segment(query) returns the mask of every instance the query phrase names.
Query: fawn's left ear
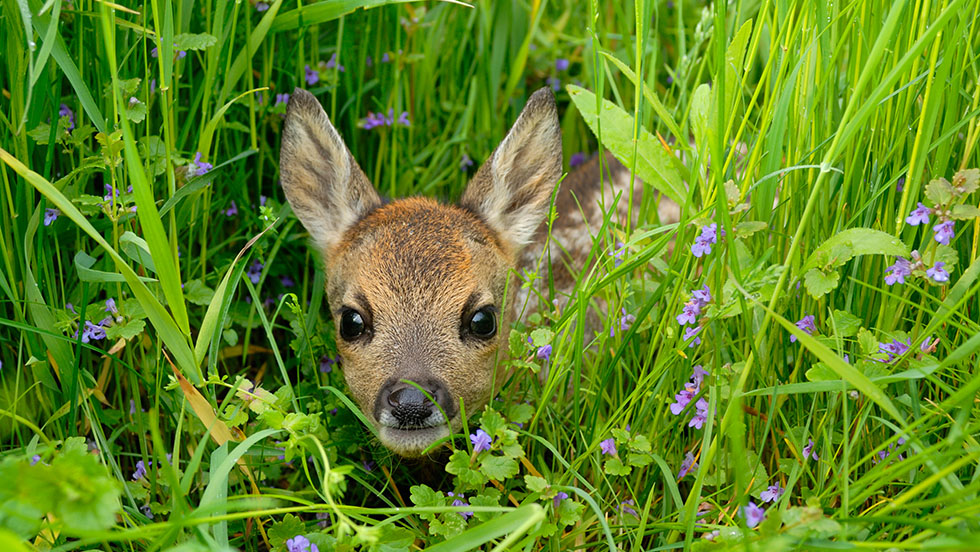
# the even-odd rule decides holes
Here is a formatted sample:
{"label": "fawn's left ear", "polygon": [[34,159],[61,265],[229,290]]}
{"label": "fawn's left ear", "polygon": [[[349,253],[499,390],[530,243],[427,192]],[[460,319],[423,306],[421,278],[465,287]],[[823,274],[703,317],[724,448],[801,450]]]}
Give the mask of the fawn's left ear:
{"label": "fawn's left ear", "polygon": [[460,205],[476,213],[515,250],[531,241],[547,212],[551,193],[562,172],[561,136],[554,97],[550,89],[542,88],[532,95],[515,123],[507,135],[469,183],[460,201]]}

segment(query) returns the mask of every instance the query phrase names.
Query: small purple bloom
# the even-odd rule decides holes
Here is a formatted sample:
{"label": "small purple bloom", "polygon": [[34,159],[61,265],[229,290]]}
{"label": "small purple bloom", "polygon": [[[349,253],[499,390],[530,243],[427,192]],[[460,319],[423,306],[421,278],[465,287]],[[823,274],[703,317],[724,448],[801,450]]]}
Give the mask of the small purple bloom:
{"label": "small purple bloom", "polygon": [[144,516],[151,520],[154,519],[154,518],[150,505],[145,505],[140,507],[140,511],[144,514]]}
{"label": "small purple bloom", "polygon": [[[142,460],[136,462],[136,469],[132,475],[132,480],[136,481],[142,479],[146,475],[147,471],[146,467]],[[149,464],[152,465],[152,460]]]}
{"label": "small purple bloom", "polygon": [[918,201],[916,210],[915,208],[906,219],[907,223],[912,226],[916,226],[920,224],[928,224],[931,212],[931,209],[922,203]]}
{"label": "small purple bloom", "polygon": [[[800,320],[795,323],[796,326],[807,334],[811,336],[816,329],[814,322],[815,318],[814,315],[806,315]],[[790,335],[790,342],[797,342],[797,335]]]}
{"label": "small purple bloom", "polygon": [[629,514],[633,516],[638,518],[638,514],[632,506],[634,506],[634,501],[631,499],[627,499],[620,504],[620,508],[624,513]]}
{"label": "small purple bloom", "polygon": [[819,460],[817,453],[813,451],[815,446],[814,442],[811,438],[806,446],[804,446],[802,453],[804,461],[811,457],[815,461]]}
{"label": "small purple bloom", "polygon": [[[463,501],[465,495],[461,493],[456,495],[452,492],[447,492],[447,496],[455,498],[451,505],[456,507],[465,506],[469,506],[469,504]],[[473,511],[462,511],[458,512],[463,519],[467,519],[473,516]]]}
{"label": "small purple bloom", "polygon": [[117,306],[114,298],[108,298],[105,302],[105,311],[114,315],[118,314]]}
{"label": "small purple bloom", "polygon": [[614,267],[617,267],[621,265],[623,261],[623,257],[625,253],[627,248],[625,244],[621,242],[617,241],[616,245],[617,249],[607,254],[614,257]]}
{"label": "small purple bloom", "polygon": [[765,511],[750,500],[747,506],[744,507],[742,513],[748,527],[753,528],[763,521],[765,517]]}
{"label": "small purple bloom", "polygon": [[44,226],[50,226],[58,217],[61,213],[59,209],[53,208],[45,208],[44,218],[43,222]]}
{"label": "small purple bloom", "polygon": [[949,245],[951,239],[955,237],[954,226],[954,221],[950,220],[950,221],[943,222],[933,227],[935,234],[934,238],[939,243],[945,245]]}
{"label": "small purple bloom", "polygon": [[325,355],[320,359],[319,368],[321,373],[328,373],[332,372],[334,366],[338,361],[340,357],[329,357]]}
{"label": "small purple bloom", "polygon": [[670,412],[675,415],[680,415],[684,410],[696,394],[698,391],[692,391],[686,387],[675,396],[675,402],[670,404]]}
{"label": "small purple bloom", "polygon": [[253,284],[258,284],[260,279],[262,270],[264,266],[259,260],[255,260],[249,268],[247,272],[248,277]]}
{"label": "small purple bloom", "polygon": [[492,438],[482,429],[478,429],[475,433],[470,435],[471,442],[474,448],[474,452],[478,452],[490,450],[492,442]]}
{"label": "small purple bloom", "polygon": [[560,72],[568,69],[570,64],[569,60],[564,58],[558,58],[555,62],[555,66],[556,70]]}
{"label": "small purple bloom", "polygon": [[31,459],[30,465],[32,466],[37,464],[41,460],[41,456],[37,454],[35,454]]}
{"label": "small purple bloom", "polygon": [[362,462],[362,466],[366,472],[371,472],[376,468],[376,464],[374,461],[368,460],[363,460]]}
{"label": "small purple bloom", "polygon": [[337,60],[337,53],[333,53],[327,62],[325,66],[328,70],[336,67],[339,72],[345,72],[345,67],[339,64]]}
{"label": "small purple bloom", "polygon": [[278,93],[276,96],[276,100],[275,105],[286,104],[288,103],[290,98],[290,94],[286,93]]}
{"label": "small purple bloom", "polygon": [[932,278],[935,282],[939,283],[948,282],[950,278],[949,273],[943,268],[945,264],[944,262],[936,262],[934,266],[926,271],[928,277]]}
{"label": "small purple bloom", "polygon": [[625,331],[629,330],[631,326],[636,320],[635,316],[626,312],[625,308],[621,308],[620,329],[621,331]]}
{"label": "small purple bloom", "polygon": [[712,223],[702,227],[699,236],[695,239],[695,243],[691,247],[692,254],[696,257],[700,257],[711,252],[711,246],[717,242],[717,223]]}
{"label": "small purple bloom", "polygon": [[224,213],[227,217],[231,217],[238,214],[238,209],[236,204],[234,200],[231,200],[230,207],[225,210]]}
{"label": "small purple bloom", "polygon": [[91,321],[85,320],[85,327],[82,334],[82,343],[88,343],[94,340],[101,340],[107,338],[104,329],[101,325],[93,324]]}
{"label": "small purple bloom", "polygon": [[460,166],[460,171],[464,172],[475,163],[473,161],[465,152],[462,156],[459,166]]}
{"label": "small purple bloom", "polygon": [[550,360],[552,350],[552,346],[549,344],[542,346],[538,348],[536,354],[537,358],[545,360],[546,362]]}
{"label": "small purple bloom", "polygon": [[699,304],[695,301],[690,301],[685,304],[681,314],[676,317],[676,319],[681,326],[689,324],[694,324],[701,311]]}
{"label": "small purple bloom", "polygon": [[617,450],[615,445],[615,441],[613,438],[609,438],[600,442],[600,447],[602,454],[606,455],[617,456]]}
{"label": "small purple bloom", "polygon": [[689,427],[693,427],[697,429],[701,429],[707,418],[708,412],[708,401],[702,397],[695,404],[695,414],[690,421],[688,425]]}
{"label": "small purple bloom", "polygon": [[692,298],[698,302],[699,306],[703,308],[707,303],[711,302],[712,296],[709,288],[706,283],[701,289],[695,290],[692,291]]}
{"label": "small purple bloom", "polygon": [[697,387],[699,389],[701,384],[706,376],[710,375],[710,372],[703,368],[702,365],[695,365],[692,370],[691,380]]}
{"label": "small purple bloom", "polygon": [[553,499],[553,504],[555,511],[559,508],[561,501],[566,500],[564,499],[570,498],[568,494],[564,492],[558,492]]}
{"label": "small purple bloom", "polygon": [[194,160],[189,166],[189,171],[195,175],[200,176],[205,174],[210,171],[213,167],[213,165],[209,163],[201,161],[202,152],[196,152]]}
{"label": "small purple bloom", "polygon": [[569,160],[569,166],[574,168],[585,163],[587,158],[586,153],[582,152],[579,152],[572,154]]}
{"label": "small purple bloom", "polygon": [[561,90],[561,82],[558,78],[554,77],[548,77],[545,82],[556,92]]}
{"label": "small purple bloom", "polygon": [[311,543],[304,535],[298,535],[286,541],[287,552],[319,552],[316,544]]}
{"label": "small purple bloom", "polygon": [[396,122],[401,126],[410,127],[411,123],[408,117],[409,117],[408,112],[402,112]]}
{"label": "small purple bloom", "polygon": [[896,358],[901,356],[907,352],[911,345],[911,339],[909,338],[905,342],[895,339],[889,344],[882,343],[879,344],[879,352],[884,353],[888,355],[888,359],[881,362],[890,363]]}
{"label": "small purple bloom", "polygon": [[330,525],[329,518],[329,514],[325,512],[319,512],[315,514],[318,521],[317,524],[320,528],[326,528]]}
{"label": "small purple bloom", "polygon": [[905,277],[910,276],[911,274],[911,262],[908,260],[901,257],[898,257],[893,265],[889,266],[886,270],[885,283],[890,286],[896,283],[905,283]]}
{"label": "small purple bloom", "polygon": [[695,461],[695,457],[691,451],[687,452],[684,460],[682,463],[678,472],[677,479],[678,481],[699,467]]}
{"label": "small purple bloom", "polygon": [[294,280],[290,277],[287,275],[283,275],[280,280],[283,287],[290,288],[294,286],[295,284]]}
{"label": "small purple bloom", "polygon": [[764,491],[760,495],[760,499],[764,502],[775,502],[785,493],[785,489],[781,487],[778,483],[771,485]]}
{"label": "small purple bloom", "polygon": [[58,113],[59,117],[68,117],[69,120],[67,129],[70,130],[74,129],[75,125],[74,113],[65,103],[60,104]]}
{"label": "small purple bloom", "polygon": [[255,9],[259,12],[263,12],[267,11],[270,7],[268,3],[261,1],[260,1],[255,4]]}
{"label": "small purple bloom", "polygon": [[305,80],[308,86],[313,86],[319,82],[319,73],[311,68],[308,64],[305,67]]}
{"label": "small purple bloom", "polygon": [[383,53],[381,59],[381,63],[389,63],[390,61],[390,56],[388,52],[384,52],[386,53]]}

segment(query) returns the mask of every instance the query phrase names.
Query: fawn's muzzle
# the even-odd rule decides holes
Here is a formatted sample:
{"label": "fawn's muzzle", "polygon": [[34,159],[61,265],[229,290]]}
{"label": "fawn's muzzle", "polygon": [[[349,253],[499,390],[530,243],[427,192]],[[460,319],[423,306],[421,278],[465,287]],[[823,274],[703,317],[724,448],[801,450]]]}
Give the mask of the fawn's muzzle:
{"label": "fawn's muzzle", "polygon": [[418,386],[401,380],[397,380],[386,385],[380,392],[376,403],[375,416],[382,425],[399,429],[423,429],[446,423],[447,419],[452,419],[451,404],[448,391],[443,383],[436,381],[418,382]]}

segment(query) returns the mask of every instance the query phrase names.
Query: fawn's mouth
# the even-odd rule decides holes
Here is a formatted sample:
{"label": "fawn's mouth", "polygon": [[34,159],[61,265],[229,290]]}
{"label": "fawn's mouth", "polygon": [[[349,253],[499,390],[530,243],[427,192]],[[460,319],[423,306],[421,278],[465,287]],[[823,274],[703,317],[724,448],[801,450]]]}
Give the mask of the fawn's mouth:
{"label": "fawn's mouth", "polygon": [[384,445],[401,456],[412,457],[420,456],[426,448],[438,441],[451,435],[451,432],[447,424],[443,423],[439,425],[426,427],[402,428],[381,425],[378,429],[378,436]]}

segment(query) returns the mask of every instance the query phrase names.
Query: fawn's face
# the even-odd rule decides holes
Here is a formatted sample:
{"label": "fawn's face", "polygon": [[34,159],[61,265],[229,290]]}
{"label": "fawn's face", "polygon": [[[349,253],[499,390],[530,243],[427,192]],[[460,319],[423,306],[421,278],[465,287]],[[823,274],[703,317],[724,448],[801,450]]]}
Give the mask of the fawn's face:
{"label": "fawn's face", "polygon": [[508,272],[515,267],[521,247],[531,239],[544,217],[550,196],[561,170],[560,137],[553,97],[548,91],[536,92],[505,139],[468,185],[459,205],[443,205],[425,198],[399,199],[385,206],[356,163],[313,95],[296,89],[290,101],[283,133],[280,169],[286,196],[323,256],[327,274],[327,295],[335,324],[345,378],[353,396],[386,447],[403,456],[418,456],[424,449],[461,426],[461,401],[467,413],[474,413],[492,397],[495,355],[505,338]]}

